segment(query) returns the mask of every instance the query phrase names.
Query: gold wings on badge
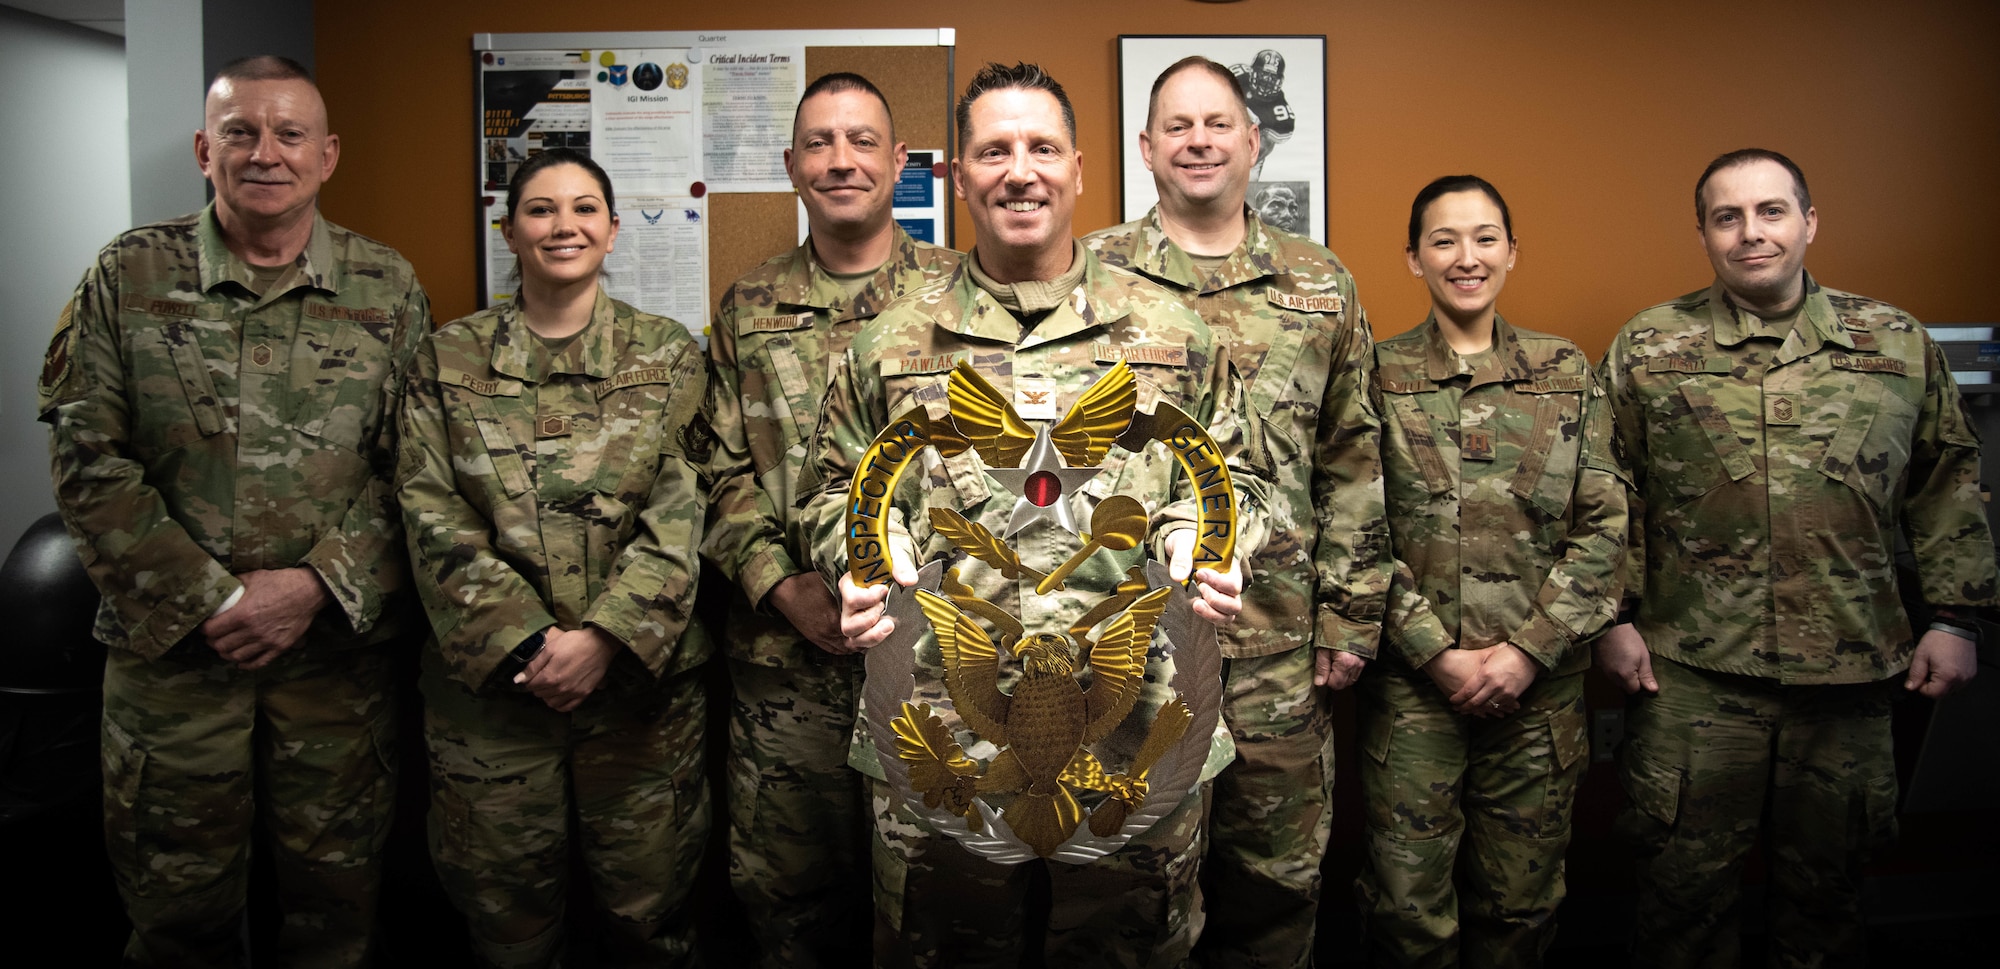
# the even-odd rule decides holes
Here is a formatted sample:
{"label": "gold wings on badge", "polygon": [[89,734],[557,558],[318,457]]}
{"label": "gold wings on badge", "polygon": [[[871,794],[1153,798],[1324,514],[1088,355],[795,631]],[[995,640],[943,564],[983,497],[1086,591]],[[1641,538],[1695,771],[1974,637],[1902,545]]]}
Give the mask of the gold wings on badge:
{"label": "gold wings on badge", "polygon": [[1096,466],[1100,463],[1113,443],[1130,426],[1137,398],[1137,390],[1133,372],[1121,359],[1110,372],[1100,379],[1075,402],[1052,432],[1053,443],[1070,467]]}
{"label": "gold wings on badge", "polygon": [[990,468],[1017,468],[1034,440],[1034,433],[997,389],[965,361],[961,360],[955,367],[948,382],[951,420],[966,443],[976,450]]}
{"label": "gold wings on badge", "polygon": [[[1034,439],[1034,432],[996,387],[965,361],[958,362],[948,382],[952,429],[943,435],[933,432],[933,443],[948,454],[973,447],[991,468],[1017,468]],[[1100,463],[1113,443],[1130,425],[1137,398],[1136,380],[1129,366],[1121,360],[1078,399],[1050,433],[1055,446],[1069,467],[1090,467]]]}

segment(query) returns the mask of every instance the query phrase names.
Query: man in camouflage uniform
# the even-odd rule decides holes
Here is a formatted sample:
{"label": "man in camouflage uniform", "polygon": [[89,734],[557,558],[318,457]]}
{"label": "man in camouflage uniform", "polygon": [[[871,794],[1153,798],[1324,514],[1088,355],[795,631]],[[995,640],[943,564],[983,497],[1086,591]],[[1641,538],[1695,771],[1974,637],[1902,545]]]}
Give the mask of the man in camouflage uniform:
{"label": "man in camouflage uniform", "polygon": [[[1641,501],[1644,577],[1624,618],[1597,646],[1597,665],[1634,695],[1619,766],[1631,807],[1622,821],[1642,853],[1634,949],[1637,965],[1731,965],[1737,960],[1736,882],[1763,818],[1770,818],[1769,926],[1774,965],[1858,964],[1866,956],[1858,905],[1860,864],[1868,849],[1894,838],[1896,788],[1889,711],[1897,687],[1941,697],[1975,673],[1974,613],[1996,605],[1995,551],[1978,488],[1978,441],[1943,357],[1920,323],[1889,304],[1821,287],[1802,267],[1818,221],[1798,166],[1773,151],[1749,149],[1719,157],[1696,184],[1697,224],[1717,278],[1712,286],[1638,313],[1616,337],[1601,368]],[[1915,590],[1933,614],[1919,639],[1901,604],[1894,556],[1900,529],[1915,556]]]}
{"label": "man in camouflage uniform", "polygon": [[[857,334],[836,377],[814,448],[826,489],[811,499],[805,516],[820,570],[843,589],[842,630],[852,648],[872,646],[894,630],[882,617],[887,584],[861,589],[846,574],[846,490],[866,447],[891,416],[919,403],[936,419],[945,415],[948,372],[961,362],[977,369],[1030,421],[1052,421],[1122,358],[1136,372],[1139,410],[1169,400],[1211,429],[1233,469],[1241,518],[1240,555],[1258,548],[1268,496],[1260,446],[1238,410],[1240,385],[1207,327],[1169,293],[1137,277],[1114,275],[1069,235],[1076,194],[1082,189],[1073,113],[1059,85],[1033,65],[989,65],[972,81],[957,110],[962,155],[953,164],[954,191],[969,205],[980,243],[948,281],[904,298]],[[1015,965],[1033,928],[1024,925],[1022,898],[1041,861],[1008,867],[981,860],[915,816],[887,786],[864,728],[854,763],[876,778],[876,958],[881,965],[962,966]],[[1047,864],[1053,906],[1042,938],[1049,965],[1174,966],[1184,963],[1200,927],[1198,872],[1206,784],[1116,853],[1089,865]],[[1108,494],[1124,493],[1149,503],[1168,554],[1190,547],[1192,502],[1171,486],[1173,458],[1153,446],[1133,455],[1115,449],[1070,505],[1079,522]],[[976,451],[940,458],[926,450],[923,501],[904,511],[925,560],[946,554],[950,542],[922,527],[924,504],[955,508],[996,535],[1005,535],[1016,497],[992,484]],[[1086,611],[1084,594],[1033,596],[1033,584],[968,561],[962,568],[972,589],[1033,630],[1065,629]],[[1031,568],[1052,569],[1078,547],[1076,536],[1045,523],[1016,533],[1009,541]],[[1071,578],[1073,589],[1107,591],[1146,554],[1141,550],[1093,555]],[[1197,613],[1215,622],[1239,612],[1237,568],[1225,574],[1201,569]],[[1154,710],[1170,696],[1171,660],[1154,658],[1140,707]],[[941,698],[943,672],[918,652],[917,692]],[[1231,755],[1226,733],[1219,732],[1201,777],[1210,778]],[[912,563],[897,555],[898,582],[915,582]],[[895,713],[862,709],[862,719]]]}
{"label": "man in camouflage uniform", "polygon": [[893,299],[946,275],[958,264],[957,253],[911,239],[892,219],[893,191],[906,161],[885,99],[866,78],[841,72],[814,80],[799,104],[786,166],[812,225],[808,241],[744,276],[725,295],[709,341],[716,434],[714,502],[704,553],[734,585],[725,643],[732,683],[729,783],[731,882],[744,905],[767,967],[829,965],[866,944],[869,812],[864,777],[846,765],[861,665],[838,631],[839,605],[811,565],[794,498],[833,362],[840,360],[855,332]]}
{"label": "man in camouflage uniform", "polygon": [[408,263],[388,247],[320,219],[314,201],[340,155],[318,91],[297,63],[267,56],[230,64],[211,84],[195,154],[216,195],[202,213],[134,229],[106,246],[62,313],[41,380],[41,418],[51,424],[56,500],[103,600],[94,633],[112,647],[106,671],[103,746],[107,846],[134,930],[125,955],[129,964],[237,965],[254,827],[262,827],[278,873],[280,961],[293,965],[364,965],[372,945],[380,856],[392,809],[393,716],[389,643],[410,628],[400,527],[389,488],[398,375],[429,325],[428,303]]}
{"label": "man in camouflage uniform", "polygon": [[1310,963],[1321,882],[1319,869],[1330,831],[1333,739],[1327,688],[1346,687],[1375,651],[1390,572],[1377,445],[1381,426],[1366,393],[1371,337],[1351,276],[1331,253],[1311,240],[1272,228],[1244,205],[1259,138],[1236,77],[1223,65],[1196,56],[1172,65],[1156,80],[1140,150],[1159,190],[1160,203],[1142,219],[1093,234],[1084,241],[1107,265],[1130,270],[1172,291],[1211,326],[1245,379],[1249,409],[1264,422],[1280,500],[1271,510],[1271,540],[1246,568],[1254,580],[1244,592],[1244,621],[1224,632],[1225,712],[1240,757],[1216,780],[1203,878],[1209,909],[1198,958],[1204,965],[1305,966]]}

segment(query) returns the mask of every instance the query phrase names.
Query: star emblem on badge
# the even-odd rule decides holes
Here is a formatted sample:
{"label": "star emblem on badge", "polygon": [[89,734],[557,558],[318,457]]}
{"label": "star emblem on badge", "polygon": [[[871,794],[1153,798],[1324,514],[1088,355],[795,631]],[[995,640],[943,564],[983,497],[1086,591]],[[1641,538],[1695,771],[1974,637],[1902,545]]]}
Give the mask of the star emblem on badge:
{"label": "star emblem on badge", "polygon": [[1048,427],[1039,427],[1023,464],[1017,468],[988,468],[986,473],[1010,492],[1018,496],[1003,537],[1012,537],[1036,522],[1050,522],[1073,534],[1079,533],[1066,499],[1101,470],[1097,467],[1070,468],[1064,464],[1054,445]]}

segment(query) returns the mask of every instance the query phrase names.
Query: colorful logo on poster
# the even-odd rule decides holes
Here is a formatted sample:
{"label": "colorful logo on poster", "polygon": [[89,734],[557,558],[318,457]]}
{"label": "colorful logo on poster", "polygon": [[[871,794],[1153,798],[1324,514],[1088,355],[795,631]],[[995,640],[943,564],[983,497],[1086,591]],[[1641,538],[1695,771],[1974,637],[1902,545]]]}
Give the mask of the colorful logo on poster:
{"label": "colorful logo on poster", "polygon": [[608,75],[606,79],[613,87],[622,87],[627,81],[628,69],[626,65],[611,65],[607,70]]}
{"label": "colorful logo on poster", "polygon": [[689,69],[685,64],[673,63],[666,68],[665,79],[667,87],[673,90],[680,90],[687,86],[689,79]]}
{"label": "colorful logo on poster", "polygon": [[634,85],[639,89],[645,91],[650,91],[659,87],[663,79],[663,72],[658,64],[647,62],[639,65],[632,70],[631,78]]}

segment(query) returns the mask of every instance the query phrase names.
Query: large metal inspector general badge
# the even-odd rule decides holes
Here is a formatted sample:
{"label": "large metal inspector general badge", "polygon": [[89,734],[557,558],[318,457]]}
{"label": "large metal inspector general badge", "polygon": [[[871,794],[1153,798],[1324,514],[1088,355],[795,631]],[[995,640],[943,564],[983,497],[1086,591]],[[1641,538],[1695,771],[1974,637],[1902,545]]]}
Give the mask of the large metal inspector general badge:
{"label": "large metal inspector general badge", "polygon": [[[933,421],[921,404],[895,417],[870,445],[850,485],[846,538],[851,576],[858,585],[892,584],[887,609],[896,626],[890,638],[867,652],[864,704],[880,767],[911,810],[982,858],[1008,865],[1039,857],[1080,864],[1104,857],[1170,814],[1197,785],[1218,717],[1221,661],[1214,626],[1192,613],[1190,595],[1157,561],[1130,568],[1112,589],[1071,588],[1072,572],[1102,549],[1120,553],[1145,546],[1150,520],[1144,504],[1127,495],[1099,500],[1080,529],[1069,499],[1115,447],[1136,453],[1160,441],[1188,476],[1197,500],[1195,568],[1227,569],[1235,550],[1236,510],[1229,472],[1208,430],[1169,402],[1140,413],[1134,374],[1122,361],[1080,397],[1055,425],[1028,422],[979,372],[960,361],[948,380],[949,413]],[[918,584],[907,591],[891,581],[890,520],[898,483],[927,447],[947,458],[975,450],[991,478],[1017,497],[1001,537],[953,508],[931,506],[928,523],[955,551],[922,567]],[[1067,628],[1031,628],[960,579],[961,569],[987,569],[1017,583],[1024,605],[1030,597],[1056,595],[1089,603]],[[1033,528],[1058,529],[1075,537],[1074,550],[1046,573],[1030,566],[1007,540]],[[934,634],[935,652],[923,656],[943,668],[945,695],[918,695],[914,676],[925,631]],[[1149,658],[1171,660],[1170,696],[1164,704],[1143,704]]]}

